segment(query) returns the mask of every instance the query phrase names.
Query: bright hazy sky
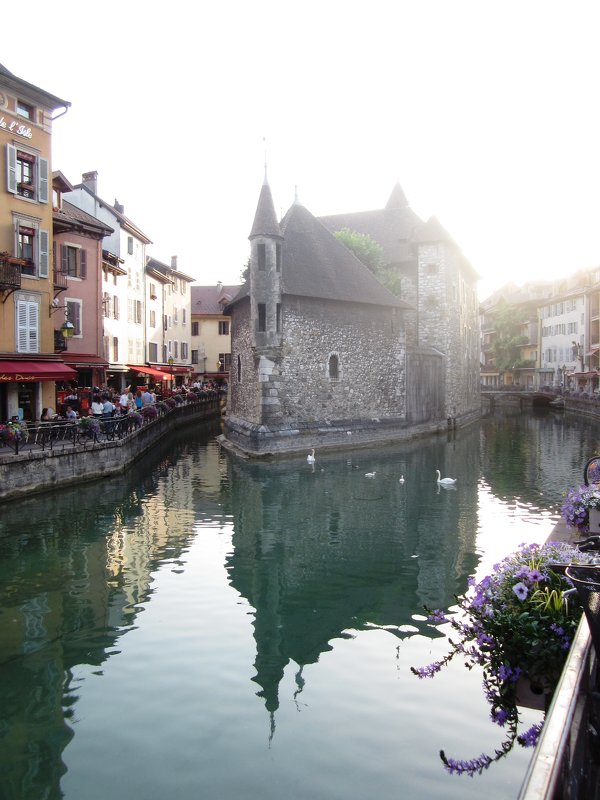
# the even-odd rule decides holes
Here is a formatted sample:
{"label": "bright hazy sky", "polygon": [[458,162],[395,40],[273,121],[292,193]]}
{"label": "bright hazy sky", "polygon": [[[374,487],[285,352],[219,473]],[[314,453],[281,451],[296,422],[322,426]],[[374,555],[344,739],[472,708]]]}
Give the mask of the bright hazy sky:
{"label": "bright hazy sky", "polygon": [[414,211],[423,219],[436,215],[481,276],[480,298],[507,281],[557,277],[600,264],[600,77],[599,58],[600,3],[575,0],[359,0],[230,0],[226,2],[107,0],[100,2],[29,0],[27,19],[36,21],[28,31],[15,22],[10,36],[3,37],[0,63],[22,78],[73,104],[54,125],[52,166],[76,184],[84,171],[98,170],[100,197],[125,204],[125,214],[153,240],[148,253],[165,262],[177,253],[179,268],[202,283],[236,283],[250,251],[248,238],[264,173],[265,147],[275,207],[281,215],[292,205],[296,185],[300,201],[315,215],[382,208],[398,178]]}

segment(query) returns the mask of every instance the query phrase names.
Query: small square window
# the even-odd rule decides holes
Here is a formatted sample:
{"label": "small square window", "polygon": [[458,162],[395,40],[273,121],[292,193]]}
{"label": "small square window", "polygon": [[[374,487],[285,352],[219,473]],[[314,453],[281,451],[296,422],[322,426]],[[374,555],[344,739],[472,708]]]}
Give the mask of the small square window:
{"label": "small square window", "polygon": [[34,107],[20,100],[17,100],[17,105],[16,110],[18,115],[27,119],[33,121],[34,117]]}

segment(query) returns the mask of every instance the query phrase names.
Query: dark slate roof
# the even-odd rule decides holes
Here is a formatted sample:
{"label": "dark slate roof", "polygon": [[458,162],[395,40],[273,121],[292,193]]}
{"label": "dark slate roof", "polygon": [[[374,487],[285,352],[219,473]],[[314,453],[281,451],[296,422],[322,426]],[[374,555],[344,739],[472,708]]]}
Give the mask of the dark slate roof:
{"label": "dark slate roof", "polygon": [[349,302],[364,303],[407,308],[412,307],[395,296],[377,280],[370,270],[317,219],[303,206],[294,203],[281,222],[281,230],[284,236],[282,255],[282,290],[284,294]]}
{"label": "dark slate roof", "polygon": [[8,85],[16,91],[25,91],[39,103],[45,105],[53,110],[62,107],[69,108],[72,104],[20,78],[8,70],[4,65],[0,64],[0,74]]}
{"label": "dark slate roof", "polygon": [[432,216],[420,229],[415,232],[414,241],[417,243],[427,243],[446,242],[453,245],[454,247],[458,247],[450,235],[435,216]]}
{"label": "dark slate roof", "polygon": [[199,286],[195,285],[191,286],[191,314],[212,315],[222,315],[224,307],[234,299],[240,289],[240,285],[226,285],[219,284],[208,286]]}
{"label": "dark slate roof", "polygon": [[275,212],[271,191],[265,176],[265,180],[261,189],[254,220],[251,232],[249,238],[262,235],[267,236],[281,237],[281,233]]}
{"label": "dark slate roof", "polygon": [[384,209],[333,215],[319,217],[320,221],[332,232],[346,228],[369,236],[383,248],[385,262],[389,264],[405,263],[412,260],[411,243],[416,231],[423,225],[422,221],[409,206],[401,186],[397,182]]}
{"label": "dark slate roof", "polygon": [[146,256],[146,269],[159,273],[166,277],[170,281],[174,277],[178,277],[191,282],[195,279],[190,276],[182,272],[176,268],[163,263],[150,256]]}
{"label": "dark slate roof", "polygon": [[398,180],[394,188],[386,205],[385,209],[399,209],[408,207],[409,204],[402,188]]}
{"label": "dark slate roof", "polygon": [[113,233],[113,229],[93,216],[71,204],[63,198],[62,207],[53,213],[53,219],[55,223],[62,224],[66,226],[83,229],[100,237],[104,237]]}

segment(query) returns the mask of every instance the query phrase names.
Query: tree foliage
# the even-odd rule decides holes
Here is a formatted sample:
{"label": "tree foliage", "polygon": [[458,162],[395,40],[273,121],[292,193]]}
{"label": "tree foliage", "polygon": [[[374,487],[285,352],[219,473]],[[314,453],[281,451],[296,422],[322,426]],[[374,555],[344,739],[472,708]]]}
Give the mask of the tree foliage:
{"label": "tree foliage", "polygon": [[368,234],[363,234],[348,228],[344,228],[334,233],[335,237],[354,253],[358,259],[362,262],[389,291],[398,296],[400,295],[401,278],[397,269],[386,264],[384,258],[382,246]]}
{"label": "tree foliage", "polygon": [[510,305],[502,299],[494,311],[494,324],[496,336],[492,346],[492,350],[495,360],[497,369],[501,371],[509,371],[524,365],[521,357],[521,346],[527,343],[527,337],[520,333],[522,319],[522,315],[518,308]]}

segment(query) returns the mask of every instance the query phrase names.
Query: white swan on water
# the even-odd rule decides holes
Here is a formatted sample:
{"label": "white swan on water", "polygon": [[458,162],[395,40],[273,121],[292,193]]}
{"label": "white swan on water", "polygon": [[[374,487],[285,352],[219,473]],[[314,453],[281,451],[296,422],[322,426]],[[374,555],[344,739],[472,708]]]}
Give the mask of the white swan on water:
{"label": "white swan on water", "polygon": [[437,483],[439,484],[446,485],[451,485],[456,483],[457,479],[453,478],[445,477],[446,478],[441,478],[441,474],[439,470],[436,470],[437,479]]}
{"label": "white swan on water", "polygon": [[376,472],[367,472],[369,473],[365,473],[365,477],[369,478],[373,478],[376,476]]}
{"label": "white swan on water", "polygon": [[311,451],[311,453],[307,455],[307,461],[310,465],[315,463],[315,450],[314,447]]}
{"label": "white swan on water", "polygon": [[399,480],[399,483],[403,484],[405,481],[404,477],[402,474]]}

